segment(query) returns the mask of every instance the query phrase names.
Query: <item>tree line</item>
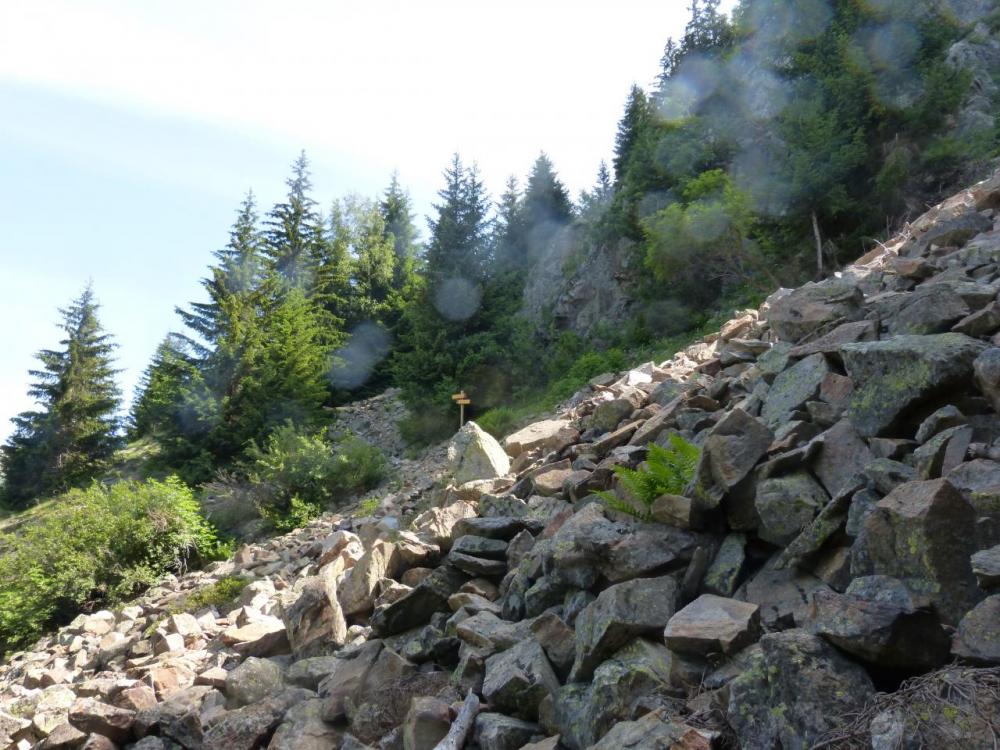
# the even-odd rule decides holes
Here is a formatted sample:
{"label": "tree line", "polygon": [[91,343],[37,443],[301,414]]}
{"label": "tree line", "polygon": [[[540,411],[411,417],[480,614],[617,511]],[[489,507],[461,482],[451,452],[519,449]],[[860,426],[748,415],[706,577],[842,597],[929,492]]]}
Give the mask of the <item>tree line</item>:
{"label": "tree line", "polygon": [[90,288],[64,312],[62,350],[41,352],[32,390],[41,408],[21,414],[1,455],[5,503],[18,506],[101,475],[124,437],[157,444],[156,464],[196,483],[243,463],[250,449],[287,422],[312,430],[329,422],[329,407],[397,384],[411,409],[406,435],[416,441],[443,436],[451,427],[450,394],[464,388],[482,410],[516,401],[566,372],[594,344],[519,317],[526,280],[557,243],[570,243],[578,254],[628,247],[640,299],[635,320],[604,343],[640,346],[695,325],[728,301],[753,299],[760,291],[830,272],[926,202],[952,187],[997,154],[997,129],[967,129],[955,120],[970,85],[968,74],[945,63],[947,49],[965,30],[934,3],[869,3],[858,0],[741,0],[731,18],[719,12],[719,0],[692,0],[685,34],[666,45],[658,78],[648,89],[633,85],[615,136],[612,169],[601,163],[593,187],[572,199],[550,159],[541,153],[521,186],[513,176],[495,202],[476,167],[456,155],[447,167],[422,243],[409,196],[396,177],[375,201],[351,195],[322,209],[313,192],[305,154],[294,162],[284,198],[262,214],[251,192],[238,208],[227,245],[216,253],[203,283],[204,299],[177,309],[182,329],[164,338],[145,372],[127,421],[119,423],[112,341],[97,322],[97,304]]}

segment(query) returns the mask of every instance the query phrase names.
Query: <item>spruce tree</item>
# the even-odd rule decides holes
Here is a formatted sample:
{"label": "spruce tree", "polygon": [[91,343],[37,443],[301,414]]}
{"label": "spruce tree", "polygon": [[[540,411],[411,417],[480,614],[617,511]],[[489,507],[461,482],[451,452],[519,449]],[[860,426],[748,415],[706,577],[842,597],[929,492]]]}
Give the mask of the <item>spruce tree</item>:
{"label": "spruce tree", "polygon": [[322,219],[317,210],[317,204],[310,194],[312,186],[308,162],[304,150],[293,164],[292,174],[286,181],[288,191],[284,201],[275,205],[268,214],[265,224],[265,252],[275,270],[290,285],[306,288],[313,282],[312,277],[316,256],[320,254],[324,234]]}
{"label": "spruce tree", "polygon": [[398,173],[393,172],[390,184],[384,194],[379,206],[384,226],[385,235],[392,238],[396,258],[395,263],[393,285],[395,289],[402,291],[412,284],[415,273],[418,253],[417,238],[417,229],[414,221],[411,201],[408,194],[399,184]]}
{"label": "spruce tree", "polygon": [[536,160],[529,175],[521,207],[521,225],[525,234],[523,242],[526,253],[526,266],[531,266],[546,253],[557,236],[573,219],[573,207],[567,190],[558,177],[551,161],[543,151]]}
{"label": "spruce tree", "polygon": [[624,181],[627,167],[633,150],[647,121],[649,113],[649,105],[644,91],[637,85],[633,85],[629,93],[623,116],[619,123],[615,141],[613,164],[616,188],[620,188]]}
{"label": "spruce tree", "polygon": [[41,409],[24,412],[14,418],[15,433],[0,450],[0,461],[4,476],[4,499],[8,505],[21,508],[31,501],[88,481],[105,469],[119,443],[117,413],[120,403],[120,392],[115,382],[113,353],[116,346],[102,328],[97,317],[98,306],[92,289],[89,284],[80,296],[61,312],[63,320],[59,327],[66,333],[59,350],[43,350],[36,355],[43,367],[29,372],[36,380],[29,390]]}

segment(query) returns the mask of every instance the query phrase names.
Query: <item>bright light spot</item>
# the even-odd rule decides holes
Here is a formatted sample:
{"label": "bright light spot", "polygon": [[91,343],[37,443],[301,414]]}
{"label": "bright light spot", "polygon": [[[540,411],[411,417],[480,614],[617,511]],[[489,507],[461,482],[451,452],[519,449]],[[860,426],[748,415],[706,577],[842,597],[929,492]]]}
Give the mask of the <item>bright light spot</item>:
{"label": "bright light spot", "polygon": [[354,328],[347,344],[339,349],[334,356],[335,362],[330,375],[331,380],[335,387],[351,390],[363,385],[370,377],[375,368],[388,353],[391,347],[391,336],[384,328],[372,322],[363,322]]}
{"label": "bright light spot", "polygon": [[465,320],[472,316],[479,308],[482,294],[479,288],[467,279],[460,277],[453,277],[442,282],[435,293],[434,304],[438,312],[447,320],[456,322]]}

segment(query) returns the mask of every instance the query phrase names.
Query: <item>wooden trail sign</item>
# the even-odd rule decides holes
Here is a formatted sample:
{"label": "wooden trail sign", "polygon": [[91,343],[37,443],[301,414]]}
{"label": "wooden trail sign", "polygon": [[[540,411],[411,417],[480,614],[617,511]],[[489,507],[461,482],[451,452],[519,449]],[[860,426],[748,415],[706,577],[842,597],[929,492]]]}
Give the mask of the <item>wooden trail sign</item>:
{"label": "wooden trail sign", "polygon": [[458,393],[451,396],[452,400],[460,407],[460,420],[459,424],[460,428],[464,425],[464,410],[465,406],[471,404],[471,399],[469,399],[466,393],[463,390]]}

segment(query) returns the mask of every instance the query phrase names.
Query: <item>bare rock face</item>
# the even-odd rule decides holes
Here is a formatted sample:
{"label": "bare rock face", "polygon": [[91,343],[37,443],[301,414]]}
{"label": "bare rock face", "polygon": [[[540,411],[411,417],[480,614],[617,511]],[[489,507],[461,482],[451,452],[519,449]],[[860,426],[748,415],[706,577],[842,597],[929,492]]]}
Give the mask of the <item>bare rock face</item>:
{"label": "bare rock face", "polygon": [[448,456],[454,479],[457,484],[503,476],[510,470],[510,459],[497,440],[477,426],[474,422],[470,421],[465,424],[452,440],[448,449]]}

